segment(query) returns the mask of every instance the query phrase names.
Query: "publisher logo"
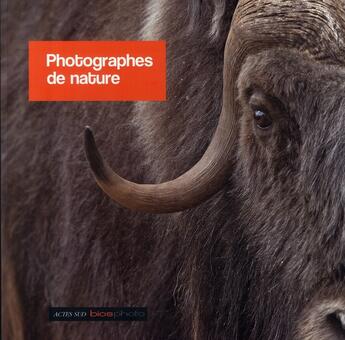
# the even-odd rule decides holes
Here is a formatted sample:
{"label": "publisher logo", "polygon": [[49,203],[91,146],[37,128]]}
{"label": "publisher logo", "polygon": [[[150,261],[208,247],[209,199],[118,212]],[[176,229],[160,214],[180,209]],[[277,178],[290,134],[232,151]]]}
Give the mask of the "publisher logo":
{"label": "publisher logo", "polygon": [[147,321],[147,308],[143,307],[49,307],[49,320],[52,321]]}

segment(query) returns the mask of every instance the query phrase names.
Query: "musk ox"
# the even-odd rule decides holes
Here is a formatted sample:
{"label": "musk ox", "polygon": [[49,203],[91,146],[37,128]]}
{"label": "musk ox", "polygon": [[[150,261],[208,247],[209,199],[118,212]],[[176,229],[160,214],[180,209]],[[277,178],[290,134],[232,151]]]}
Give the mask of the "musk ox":
{"label": "musk ox", "polygon": [[[7,80],[4,108],[4,133],[5,194],[3,292],[7,302],[2,306],[7,339],[206,339],[320,340],[345,339],[345,0],[239,0],[191,0],[187,2],[172,0],[72,2],[62,0],[29,4],[17,1],[8,2],[5,14],[7,38],[5,42]],[[27,103],[26,40],[88,40],[163,39],[167,41],[168,102],[110,103]],[[47,306],[148,306],[147,322],[47,322]],[[99,187],[93,180],[90,167]]]}

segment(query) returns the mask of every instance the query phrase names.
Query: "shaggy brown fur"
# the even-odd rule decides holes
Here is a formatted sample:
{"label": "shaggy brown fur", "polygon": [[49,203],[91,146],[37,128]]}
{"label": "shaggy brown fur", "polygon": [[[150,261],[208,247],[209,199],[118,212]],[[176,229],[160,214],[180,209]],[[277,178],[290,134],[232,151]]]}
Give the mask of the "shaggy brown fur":
{"label": "shaggy brown fur", "polygon": [[305,309],[299,322],[299,326],[297,330],[296,339],[301,340],[317,340],[321,339],[328,340],[345,340],[345,324],[344,320],[345,316],[345,294],[344,285],[335,285],[321,290],[310,302]]}
{"label": "shaggy brown fur", "polygon": [[20,301],[17,286],[16,278],[14,272],[14,266],[9,259],[3,258],[5,264],[2,272],[2,323],[3,327],[2,331],[2,335],[4,339],[24,340],[22,307]]}
{"label": "shaggy brown fur", "polygon": [[[118,207],[101,193],[93,181],[83,152],[82,133],[85,125],[91,125],[97,133],[99,148],[122,176],[140,182],[156,182],[173,178],[191,167],[202,155],[212,136],[221,108],[223,51],[236,1],[209,0],[184,2],[173,0],[139,2],[134,0],[118,1],[39,1],[32,4],[16,1],[8,2],[6,47],[7,91],[4,104],[6,181],[8,188],[5,201],[7,257],[13,264],[13,273],[23,314],[23,330],[26,339],[215,339],[292,340],[311,307],[326,300],[313,300],[335,285],[343,290],[345,277],[345,191],[345,87],[343,37],[333,33],[344,13],[331,7],[329,17],[315,16],[315,20],[329,24],[318,41],[305,38],[315,36],[315,31],[303,31],[303,21],[320,1],[294,1],[297,11],[290,6],[270,5],[270,1],[261,1],[263,11],[250,10],[260,2],[243,1],[250,21],[258,17],[258,28],[279,19],[281,29],[291,27],[302,43],[294,49],[273,48],[268,51],[253,51],[243,66],[238,82],[240,110],[236,166],[224,188],[210,200],[189,211],[161,216],[137,213]],[[164,103],[27,103],[27,39],[72,40],[143,39],[166,39],[168,48],[168,101]],[[47,306],[82,306],[148,306],[148,322],[138,323],[48,323]],[[272,129],[263,133],[253,125],[250,97],[258,91],[264,94],[266,105],[275,109]],[[329,304],[338,297],[330,293]],[[265,16],[267,7],[273,12]]]}

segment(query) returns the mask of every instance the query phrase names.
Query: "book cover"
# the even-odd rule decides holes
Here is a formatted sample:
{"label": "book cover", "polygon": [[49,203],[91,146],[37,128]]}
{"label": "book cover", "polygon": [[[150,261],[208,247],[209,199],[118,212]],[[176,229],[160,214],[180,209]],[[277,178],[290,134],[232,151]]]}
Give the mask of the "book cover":
{"label": "book cover", "polygon": [[1,39],[2,78],[2,227],[1,231],[2,287],[2,340],[110,340],[184,340],[331,340],[345,340],[345,0],[102,0],[96,1],[38,0],[32,1],[2,0]]}

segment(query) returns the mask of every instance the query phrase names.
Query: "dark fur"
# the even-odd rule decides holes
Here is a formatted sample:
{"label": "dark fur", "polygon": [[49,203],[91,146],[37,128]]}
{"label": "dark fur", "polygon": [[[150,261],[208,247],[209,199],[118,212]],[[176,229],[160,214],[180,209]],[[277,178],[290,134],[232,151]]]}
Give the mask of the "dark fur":
{"label": "dark fur", "polygon": [[[345,128],[345,74],[339,67],[313,63],[306,54],[276,50],[251,57],[243,67],[238,83],[242,110],[236,168],[222,191],[198,207],[186,212],[160,216],[131,212],[114,204],[96,187],[83,152],[82,133],[85,125],[90,125],[95,132],[100,150],[115,169],[126,178],[142,182],[156,182],[172,178],[188,169],[200,158],[212,136],[221,109],[223,50],[235,1],[191,1],[187,7],[183,1],[162,1],[163,8],[155,17],[155,29],[150,34],[168,41],[168,103],[27,103],[27,87],[26,44],[29,39],[68,39],[99,40],[141,39],[139,32],[141,22],[152,28],[148,19],[143,17],[144,5],[132,0],[118,2],[39,1],[31,6],[15,2],[8,2],[7,21],[7,99],[4,142],[7,186],[5,230],[6,254],[12,260],[24,317],[23,329],[27,339],[229,339],[290,339],[299,328],[299,315],[307,308],[309,300],[334,286],[344,286]],[[47,323],[47,310],[47,306],[148,306],[150,319],[144,323]],[[281,102],[280,118],[272,136],[259,135],[252,123],[252,113],[247,104],[249,95],[258,88]]]}

